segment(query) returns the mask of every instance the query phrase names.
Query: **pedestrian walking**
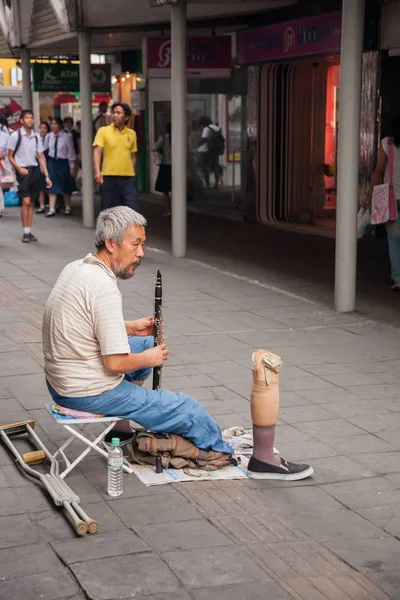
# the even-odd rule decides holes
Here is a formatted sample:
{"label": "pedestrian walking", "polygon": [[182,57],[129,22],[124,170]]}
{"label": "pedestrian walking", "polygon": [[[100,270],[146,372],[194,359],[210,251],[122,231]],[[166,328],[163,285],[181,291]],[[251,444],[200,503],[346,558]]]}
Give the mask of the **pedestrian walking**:
{"label": "pedestrian walking", "polygon": [[[364,208],[370,208],[374,186],[384,183],[389,183],[390,179],[389,164],[388,158],[389,152],[389,143],[392,147],[393,151],[392,155],[393,159],[391,167],[392,171],[393,189],[397,203],[397,210],[400,211],[400,114],[391,122],[391,135],[383,139],[380,146],[377,165],[372,178],[371,183],[366,202],[364,204]],[[400,215],[396,220],[385,224],[387,235],[392,274],[394,284],[391,288],[391,291],[400,292]]]}
{"label": "pedestrian walking", "polygon": [[164,136],[161,136],[154,146],[153,151],[159,155],[159,169],[155,188],[157,192],[161,192],[163,194],[164,206],[164,217],[171,217],[171,200],[170,195],[172,187],[171,164],[171,123],[166,124],[166,131]]}
{"label": "pedestrian walking", "polygon": [[102,210],[119,205],[127,206],[135,210],[138,206],[138,201],[136,185],[136,167],[137,137],[135,131],[126,126],[131,116],[131,109],[126,103],[115,103],[112,107],[112,124],[99,129],[93,142],[94,150],[94,166],[96,183],[100,184],[101,206]]}
{"label": "pedestrian walking", "polygon": [[225,153],[225,139],[219,126],[213,123],[208,116],[204,116],[199,119],[199,126],[201,134],[201,139],[198,151],[201,160],[201,164],[206,187],[210,187],[210,174],[213,173],[215,180],[215,188],[220,188],[222,185],[222,168],[219,162],[219,157]]}
{"label": "pedestrian walking", "polygon": [[110,124],[110,119],[108,114],[107,116],[108,108],[108,102],[104,101],[100,102],[98,111],[93,119],[93,137],[95,137],[99,129]]}
{"label": "pedestrian walking", "polygon": [[[36,211],[36,214],[44,214],[46,209],[46,203],[48,203],[48,192],[46,182],[43,173],[40,174],[41,184],[41,189],[39,197],[39,207]],[[48,143],[47,139],[50,132],[50,126],[48,122],[44,121],[40,123],[39,130],[39,134],[42,139],[44,151],[44,155],[47,163],[48,159]]]}
{"label": "pedestrian walking", "polygon": [[[10,133],[5,115],[0,115],[0,160],[6,169],[6,161],[7,145]],[[4,210],[4,195],[2,186],[0,186],[0,218],[2,217]]]}
{"label": "pedestrian walking", "polygon": [[65,216],[69,216],[72,214],[71,207],[71,195],[74,190],[73,184],[76,155],[71,134],[66,132],[63,128],[63,123],[61,119],[57,117],[52,119],[51,128],[52,130],[48,137],[48,161],[50,177],[52,181],[52,185],[49,190],[50,206],[46,218],[55,216],[57,195],[63,195],[65,204]]}
{"label": "pedestrian walking", "polygon": [[39,197],[41,189],[40,176],[40,168],[45,176],[47,188],[51,188],[52,184],[48,171],[43,147],[42,138],[33,130],[34,122],[33,114],[31,110],[27,109],[21,112],[21,127],[10,135],[7,146],[9,160],[16,171],[18,187],[18,192],[22,206],[21,207],[21,216],[23,227],[23,231],[22,242],[27,243],[37,241],[37,238],[32,234],[31,230],[34,206]]}

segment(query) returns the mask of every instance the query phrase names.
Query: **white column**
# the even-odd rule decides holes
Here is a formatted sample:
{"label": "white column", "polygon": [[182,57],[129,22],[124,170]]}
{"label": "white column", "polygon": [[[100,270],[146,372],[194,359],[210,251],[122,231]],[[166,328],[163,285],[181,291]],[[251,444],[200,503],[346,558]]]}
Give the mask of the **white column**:
{"label": "white column", "polygon": [[335,309],[340,312],[350,312],[355,309],[356,299],[357,234],[357,213],[359,190],[360,119],[361,105],[362,63],[364,24],[364,0],[343,0],[342,9],[342,25],[340,91],[338,158],[338,175],[336,221],[336,254],[335,277]]}
{"label": "white column", "polygon": [[79,41],[79,55],[80,67],[79,71],[80,77],[81,129],[81,147],[82,169],[82,204],[83,226],[89,228],[94,227],[94,196],[93,175],[92,122],[92,100],[91,77],[90,54],[90,32],[87,30],[78,33]]}
{"label": "white column", "polygon": [[171,108],[172,116],[171,120],[172,130],[172,252],[174,257],[181,258],[186,255],[187,203],[187,93],[186,66],[186,0],[171,5]]}
{"label": "white column", "polygon": [[28,109],[33,110],[32,101],[32,90],[31,75],[30,54],[30,50],[25,47],[21,47],[21,63],[22,73],[23,95],[23,109]]}

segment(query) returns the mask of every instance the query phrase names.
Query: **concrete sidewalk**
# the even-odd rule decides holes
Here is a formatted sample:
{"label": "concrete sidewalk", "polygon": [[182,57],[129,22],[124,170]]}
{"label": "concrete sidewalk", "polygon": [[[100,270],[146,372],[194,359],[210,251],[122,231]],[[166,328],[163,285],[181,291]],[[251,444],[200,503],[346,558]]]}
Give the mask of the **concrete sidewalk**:
{"label": "concrete sidewalk", "polygon": [[[215,267],[228,257],[217,257],[204,266],[193,258],[176,261],[162,249],[166,247],[150,223],[147,257],[134,279],[122,284],[126,319],[152,314],[155,269],[161,268],[164,282],[164,313],[167,341],[172,354],[163,375],[163,387],[190,393],[204,403],[222,426],[249,425],[250,362],[252,350],[262,346],[282,355],[285,363],[281,379],[281,409],[276,444],[286,459],[311,462],[316,476],[299,483],[259,482],[253,480],[184,484],[146,488],[133,476],[124,477],[124,497],[114,500],[106,495],[106,462],[91,456],[67,479],[90,515],[99,520],[101,532],[96,536],[78,540],[35,484],[23,478],[4,449],[0,446],[0,599],[17,600],[26,598],[115,600],[131,597],[164,600],[265,600],[369,600],[400,597],[400,372],[399,329],[359,315],[337,315],[312,297],[312,289],[305,299],[290,288],[278,291],[276,282],[250,283],[237,264],[231,264],[236,278]],[[36,216],[34,231],[40,242],[22,245],[18,209],[8,209],[0,224],[0,390],[1,424],[33,417],[46,444],[54,448],[61,435],[45,412],[44,404],[49,399],[43,379],[40,330],[43,305],[63,265],[93,250],[93,232],[82,229],[77,220],[60,217],[48,220]]]}

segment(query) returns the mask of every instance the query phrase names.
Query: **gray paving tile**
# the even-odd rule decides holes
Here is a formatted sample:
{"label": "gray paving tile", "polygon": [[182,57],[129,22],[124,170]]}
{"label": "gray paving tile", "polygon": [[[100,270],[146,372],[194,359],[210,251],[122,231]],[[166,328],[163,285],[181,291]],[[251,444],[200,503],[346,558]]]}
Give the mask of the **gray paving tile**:
{"label": "gray paving tile", "polygon": [[280,409],[279,416],[280,420],[288,424],[294,424],[303,422],[320,421],[330,419],[335,419],[335,416],[322,407],[317,405],[309,405],[305,406],[298,406],[290,408],[283,407]]}
{"label": "gray paving tile", "polygon": [[38,529],[26,515],[13,515],[0,517],[0,548],[9,548],[24,545],[34,544],[40,541],[40,533]]}
{"label": "gray paving tile", "polygon": [[162,555],[163,559],[187,588],[199,588],[243,583],[255,581],[264,581],[268,578],[265,572],[250,558],[238,548],[229,546],[216,548],[198,549],[175,552],[167,552]]}
{"label": "gray paving tile", "polygon": [[277,514],[282,514],[288,518],[293,514],[309,514],[311,518],[315,513],[323,513],[326,519],[335,519],[334,513],[342,509],[342,505],[330,495],[328,491],[325,491],[319,487],[308,487],[276,489],[265,488],[257,491],[257,497],[261,498],[265,503],[266,508],[271,510],[272,515]]}
{"label": "gray paving tile", "polygon": [[33,574],[29,576],[2,582],[1,587],[1,595],[3,599],[24,600],[28,598],[44,598],[47,600],[57,600],[76,599],[79,592],[79,588],[71,575],[70,575],[66,569],[48,573]]}
{"label": "gray paving tile", "polygon": [[400,473],[400,453],[396,452],[382,452],[379,453],[354,454],[353,458],[362,464],[367,466],[376,472],[381,474],[392,473]]}
{"label": "gray paving tile", "polygon": [[365,434],[350,436],[333,438],[329,437],[326,441],[327,444],[336,450],[337,454],[348,455],[352,455],[356,453],[373,452],[386,452],[394,449],[396,447],[386,442],[375,435],[364,433]]}
{"label": "gray paving tile", "polygon": [[158,556],[148,555],[133,555],[113,557],[72,564],[71,568],[80,585],[89,597],[98,600],[114,600],[115,598],[134,597],[159,593],[178,592],[180,587],[179,582]]}
{"label": "gray paving tile", "polygon": [[[151,597],[147,596],[135,596],[135,600],[192,600],[188,593],[184,591],[179,591],[175,590],[175,591],[169,593],[161,594],[151,595]],[[120,600],[131,600],[132,596],[128,597]]]}
{"label": "gray paving tile", "polygon": [[5,388],[9,390],[14,397],[28,397],[29,395],[40,396],[47,396],[48,391],[43,373],[33,373],[35,374],[23,375],[15,375],[11,377],[2,377],[1,383]]}
{"label": "gray paving tile", "polygon": [[324,483],[334,483],[349,480],[349,481],[376,476],[377,474],[370,465],[368,466],[363,465],[352,457],[344,456],[333,456],[335,457],[313,459],[312,464],[314,471],[314,481],[319,484]]}
{"label": "gray paving tile", "polygon": [[313,437],[322,441],[327,442],[329,438],[335,439],[340,437],[344,437],[366,433],[362,428],[350,423],[343,419],[330,419],[328,420],[323,420],[308,422],[297,423],[293,424],[295,428]]}
{"label": "gray paving tile", "polygon": [[79,540],[79,543],[74,539],[62,542],[57,542],[52,545],[54,550],[64,563],[68,565],[81,562],[103,558],[129,555],[149,551],[149,546],[133,532],[129,530],[123,531],[112,531],[105,533],[101,533],[101,523],[100,526],[100,532],[94,536],[86,536]]}
{"label": "gray paving tile", "polygon": [[195,600],[243,600],[244,597],[247,600],[263,600],[267,599],[274,600],[291,600],[292,596],[287,593],[284,589],[275,582],[271,581],[260,583],[248,583],[233,585],[221,586],[210,588],[194,590],[191,591],[192,598]]}
{"label": "gray paving tile", "polygon": [[373,507],[380,505],[394,504],[400,501],[400,490],[398,490],[396,484],[382,477],[374,477],[363,480],[339,483],[325,485],[323,488],[329,495],[343,503],[346,507],[356,510],[363,508]]}
{"label": "gray paving tile", "polygon": [[338,387],[325,390],[322,394],[320,391],[312,390],[302,390],[297,393],[311,402],[318,404],[327,404],[328,409],[329,411],[329,407],[337,403],[347,403],[361,400],[355,394],[348,390],[345,390]]}
{"label": "gray paving tile", "polygon": [[38,543],[33,545],[23,545],[12,548],[7,548],[0,550],[0,581],[4,581],[19,578],[22,576],[26,577],[36,574],[50,572],[61,568],[62,564],[53,551],[45,544]]}
{"label": "gray paving tile", "polygon": [[382,530],[370,523],[366,520],[346,509],[335,512],[332,519],[327,519],[325,514],[317,513],[312,516],[300,514],[291,516],[291,520],[296,526],[313,539],[324,543],[329,540],[352,540],[376,538],[381,538],[383,534]]}
{"label": "gray paving tile", "polygon": [[398,572],[398,566],[400,563],[400,541],[390,536],[386,535],[369,540],[344,538],[343,540],[327,540],[324,545],[348,564],[359,571],[370,574],[374,572]]}
{"label": "gray paving tile", "polygon": [[184,498],[178,493],[172,491],[170,492],[165,492],[149,497],[142,496],[137,498],[122,499],[111,503],[113,511],[117,514],[126,525],[135,529],[136,526],[160,523],[182,522],[188,520],[196,520],[200,515],[193,506]]}
{"label": "gray paving tile", "polygon": [[204,519],[171,523],[153,524],[145,526],[136,526],[135,530],[141,538],[145,540],[153,550],[160,552],[180,550],[185,550],[197,548],[205,548],[228,545],[232,543],[228,537]]}
{"label": "gray paving tile", "polygon": [[371,433],[378,433],[381,431],[391,431],[393,430],[398,431],[400,428],[400,413],[395,413],[382,409],[381,414],[367,415],[359,415],[345,418],[348,421]]}
{"label": "gray paving tile", "polygon": [[400,540],[400,501],[395,502],[397,503],[383,504],[376,506],[371,506],[367,508],[356,509],[358,514],[372,523],[379,527],[385,532],[386,532]]}

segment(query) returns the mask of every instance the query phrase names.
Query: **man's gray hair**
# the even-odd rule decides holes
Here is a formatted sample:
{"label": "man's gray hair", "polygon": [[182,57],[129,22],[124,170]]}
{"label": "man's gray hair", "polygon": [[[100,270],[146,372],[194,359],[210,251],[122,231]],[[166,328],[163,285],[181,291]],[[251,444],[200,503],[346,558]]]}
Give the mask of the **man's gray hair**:
{"label": "man's gray hair", "polygon": [[122,206],[118,206],[109,209],[103,210],[99,215],[96,222],[95,243],[96,248],[99,250],[104,249],[106,240],[110,240],[120,244],[130,226],[141,226],[145,227],[147,223],[146,219],[139,213],[128,207]]}

